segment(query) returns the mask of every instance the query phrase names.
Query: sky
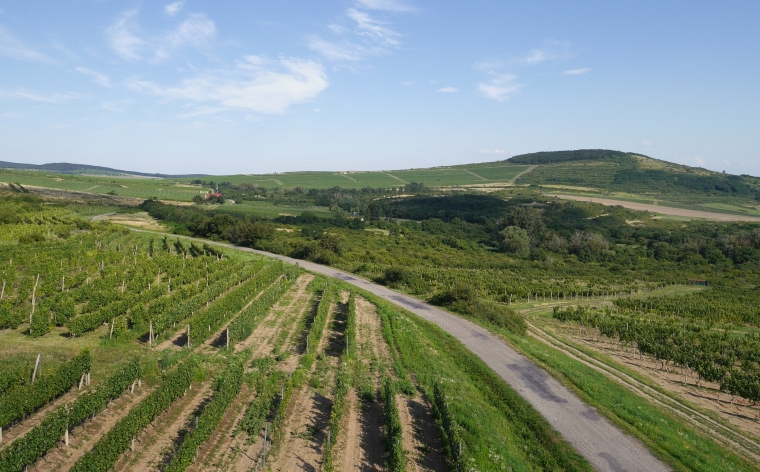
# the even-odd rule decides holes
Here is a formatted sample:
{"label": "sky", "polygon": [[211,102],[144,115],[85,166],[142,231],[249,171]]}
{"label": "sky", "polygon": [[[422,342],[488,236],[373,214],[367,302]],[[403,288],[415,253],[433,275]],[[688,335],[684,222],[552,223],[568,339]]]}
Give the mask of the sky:
{"label": "sky", "polygon": [[387,170],[503,160],[517,154],[554,150],[601,148],[640,153],[668,161],[739,174],[760,175],[760,1],[640,0],[633,2],[588,1],[315,0],[214,2],[210,1],[0,0],[0,160],[29,163],[72,162],[145,172],[227,174],[322,170]]}

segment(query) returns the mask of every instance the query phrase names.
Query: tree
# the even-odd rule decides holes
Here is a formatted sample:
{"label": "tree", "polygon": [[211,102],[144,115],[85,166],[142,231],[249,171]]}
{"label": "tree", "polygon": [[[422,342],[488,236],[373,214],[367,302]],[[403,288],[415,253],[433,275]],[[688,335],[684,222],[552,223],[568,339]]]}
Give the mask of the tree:
{"label": "tree", "polygon": [[501,252],[505,252],[514,254],[520,257],[527,257],[530,252],[530,239],[527,231],[526,230],[516,226],[509,226],[500,232],[501,241],[498,246],[498,250]]}
{"label": "tree", "polygon": [[530,239],[531,246],[536,246],[542,239],[546,228],[543,219],[542,212],[534,207],[528,206],[519,206],[511,211],[507,216],[506,221],[509,226],[515,226],[524,229],[527,233]]}

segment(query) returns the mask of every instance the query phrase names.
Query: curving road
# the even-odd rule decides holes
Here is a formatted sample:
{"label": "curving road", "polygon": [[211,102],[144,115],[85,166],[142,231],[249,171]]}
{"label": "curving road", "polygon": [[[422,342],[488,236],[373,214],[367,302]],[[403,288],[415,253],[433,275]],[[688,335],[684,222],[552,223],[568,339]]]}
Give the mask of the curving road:
{"label": "curving road", "polygon": [[[582,455],[591,463],[596,470],[619,472],[625,471],[658,472],[671,470],[654,456],[638,439],[624,433],[582,401],[573,393],[527,358],[516,351],[499,338],[482,327],[427,303],[348,273],[323,265],[257,250],[203,240],[199,241],[275,258],[291,264],[296,264],[307,270],[342,280],[400,306],[423,318],[436,324],[455,337],[480,358],[525,399]],[[140,232],[153,232],[133,229]]]}

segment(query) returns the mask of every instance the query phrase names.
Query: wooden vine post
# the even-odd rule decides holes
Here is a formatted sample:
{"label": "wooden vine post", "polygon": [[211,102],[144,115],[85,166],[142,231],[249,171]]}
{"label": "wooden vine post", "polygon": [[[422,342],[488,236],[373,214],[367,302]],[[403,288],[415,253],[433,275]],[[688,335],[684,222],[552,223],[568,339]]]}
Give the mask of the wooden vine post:
{"label": "wooden vine post", "polygon": [[40,365],[41,357],[41,353],[38,353],[37,359],[35,365],[31,382],[33,384],[36,378],[37,373]]}

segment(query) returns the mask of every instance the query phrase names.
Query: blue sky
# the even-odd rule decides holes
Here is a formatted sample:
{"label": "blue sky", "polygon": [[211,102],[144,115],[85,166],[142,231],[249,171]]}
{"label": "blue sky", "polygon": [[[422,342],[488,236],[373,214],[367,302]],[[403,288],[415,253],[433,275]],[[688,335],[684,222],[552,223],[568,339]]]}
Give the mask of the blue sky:
{"label": "blue sky", "polygon": [[183,173],[257,173],[302,170],[347,170],[392,169],[499,160],[515,154],[547,150],[605,148],[637,152],[664,160],[760,176],[760,1],[498,1],[356,0],[215,2],[194,0],[172,2],[68,0],[0,1],[0,160],[35,163],[68,161],[150,172]]}

